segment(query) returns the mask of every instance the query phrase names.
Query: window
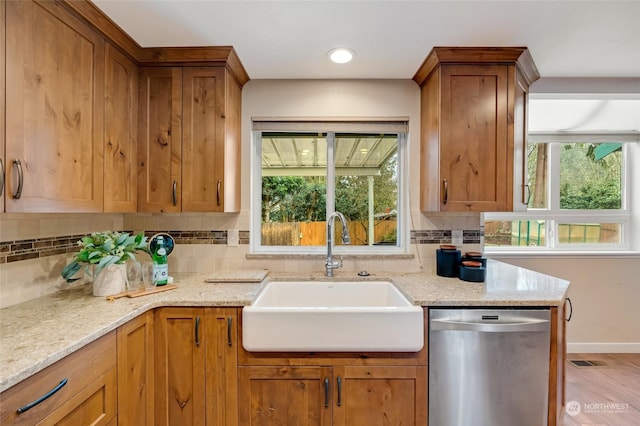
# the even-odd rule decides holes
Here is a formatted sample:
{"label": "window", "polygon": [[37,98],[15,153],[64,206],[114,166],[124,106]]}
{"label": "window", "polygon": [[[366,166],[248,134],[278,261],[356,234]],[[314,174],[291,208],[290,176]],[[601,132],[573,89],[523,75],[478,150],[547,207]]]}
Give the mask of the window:
{"label": "window", "polygon": [[632,225],[640,220],[637,200],[631,200],[631,177],[638,174],[629,167],[640,162],[640,101],[635,94],[531,94],[529,101],[529,137],[524,171],[529,195],[528,211],[515,213],[484,213],[485,250],[489,252],[530,251],[609,251],[634,249],[631,243]]}
{"label": "window", "polygon": [[406,135],[406,121],[360,122],[259,121],[254,119],[253,147],[254,153],[252,207],[252,251],[257,252],[290,253],[312,253],[326,251],[326,217],[335,211],[343,213],[347,220],[351,242],[350,246],[341,246],[341,224],[336,220],[334,240],[337,252],[349,253],[378,252],[400,252],[404,250],[404,220],[403,169]]}
{"label": "window", "polygon": [[527,152],[527,173],[529,193],[528,213],[485,214],[485,245],[491,252],[491,247],[515,247],[520,249],[524,247],[546,249],[579,249],[600,250],[629,248],[628,229],[630,215],[627,205],[627,185],[626,178],[627,150],[625,144],[616,142],[597,143],[585,142],[573,142],[569,143],[536,141],[529,144]]}

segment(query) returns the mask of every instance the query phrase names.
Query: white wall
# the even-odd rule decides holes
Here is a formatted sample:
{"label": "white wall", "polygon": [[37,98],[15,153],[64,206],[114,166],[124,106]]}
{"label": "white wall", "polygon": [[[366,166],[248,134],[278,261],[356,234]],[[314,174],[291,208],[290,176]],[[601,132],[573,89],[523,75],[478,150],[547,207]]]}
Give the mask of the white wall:
{"label": "white wall", "polygon": [[493,256],[498,260],[571,281],[571,286],[568,293],[573,305],[573,316],[567,327],[568,352],[640,352],[640,256],[621,256],[615,256],[529,257],[505,257]]}
{"label": "white wall", "polygon": [[[243,89],[242,128],[243,147],[242,152],[243,176],[243,188],[242,209],[248,209],[250,204],[247,178],[249,180],[248,168],[243,165],[250,165],[251,119],[256,117],[409,117],[409,145],[411,162],[412,178],[419,169],[419,157],[420,88],[412,80],[252,80],[247,83]],[[419,197],[418,186],[411,187],[412,201]]]}

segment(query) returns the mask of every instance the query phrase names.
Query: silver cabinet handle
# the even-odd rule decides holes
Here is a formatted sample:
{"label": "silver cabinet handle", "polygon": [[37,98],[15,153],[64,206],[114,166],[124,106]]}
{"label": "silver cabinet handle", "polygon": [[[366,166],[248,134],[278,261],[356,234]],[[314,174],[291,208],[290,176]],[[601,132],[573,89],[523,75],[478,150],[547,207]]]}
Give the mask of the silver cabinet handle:
{"label": "silver cabinet handle", "polygon": [[174,180],[172,186],[172,201],[174,206],[178,205],[177,204],[177,180]]}
{"label": "silver cabinet handle", "polygon": [[0,196],[2,196],[4,190],[5,180],[5,173],[3,160],[0,157]]}
{"label": "silver cabinet handle", "polygon": [[61,382],[52,389],[42,396],[36,400],[21,407],[17,409],[17,413],[20,414],[25,412],[36,406],[55,394],[57,392],[68,383],[68,378],[64,378]]}
{"label": "silver cabinet handle", "polygon": [[13,164],[16,166],[18,173],[18,186],[16,191],[13,195],[13,199],[20,199],[22,194],[24,177],[22,165],[20,159],[15,159],[17,160],[13,160]]}
{"label": "silver cabinet handle", "polygon": [[341,406],[342,394],[342,381],[340,376],[338,376],[337,379],[337,406],[339,407]]}
{"label": "silver cabinet handle", "polygon": [[196,316],[195,321],[195,343],[198,348],[200,345],[200,340],[199,336],[200,318],[199,316]]}
{"label": "silver cabinet handle", "polygon": [[231,347],[232,347],[232,318],[230,315],[227,319],[227,334],[228,346]]}
{"label": "silver cabinet handle", "polygon": [[216,200],[217,206],[220,206],[221,204],[221,199],[220,195],[221,189],[221,179],[218,179],[217,183]]}
{"label": "silver cabinet handle", "polygon": [[548,331],[548,320],[540,320],[536,319],[524,320],[524,319],[517,322],[493,323],[485,323],[461,321],[446,319],[432,319],[430,322],[430,327],[432,331],[454,330],[460,331],[491,332],[544,332]]}
{"label": "silver cabinet handle", "polygon": [[444,192],[443,200],[443,204],[446,205],[448,201],[448,181],[445,177],[443,180]]}

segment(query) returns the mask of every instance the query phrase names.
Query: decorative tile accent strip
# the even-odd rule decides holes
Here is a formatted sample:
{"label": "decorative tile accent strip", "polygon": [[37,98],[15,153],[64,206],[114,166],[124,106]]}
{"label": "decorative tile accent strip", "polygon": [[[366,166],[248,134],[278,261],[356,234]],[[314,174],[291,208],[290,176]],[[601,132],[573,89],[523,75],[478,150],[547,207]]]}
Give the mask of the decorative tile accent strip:
{"label": "decorative tile accent strip", "polygon": [[[76,243],[86,234],[1,242],[0,243],[0,264],[18,261],[68,253],[74,253],[78,250]],[[145,235],[149,237],[161,232],[166,232],[174,237],[176,244],[227,244],[227,231],[180,231],[176,230],[166,231],[145,230]],[[411,244],[451,244],[451,230],[411,230],[410,237]],[[463,244],[479,244],[481,238],[484,234],[482,230],[463,230]],[[239,244],[250,244],[250,232],[242,229],[239,233]],[[130,233],[133,231],[125,231]]]}
{"label": "decorative tile accent strip", "polygon": [[[452,233],[451,230],[412,230],[410,233],[410,240],[411,244],[451,244],[451,237]],[[483,236],[483,231],[479,230],[463,230],[463,244],[479,244],[481,236]]]}
{"label": "decorative tile accent strip", "polygon": [[[74,235],[34,239],[0,242],[0,264],[18,261],[45,257],[55,255],[69,253],[74,253],[78,252],[77,241],[87,234]],[[154,231],[144,231],[145,235],[150,237],[160,232],[167,233],[173,236],[176,244],[227,244],[227,231]],[[239,244],[249,244],[249,231],[239,231]],[[133,231],[123,231],[131,233]]]}
{"label": "decorative tile accent strip", "polygon": [[51,237],[34,239],[0,242],[0,264],[30,259],[40,258],[55,255],[69,253],[73,253],[78,250],[76,243],[85,235],[71,235],[69,236]]}
{"label": "decorative tile accent strip", "polygon": [[[144,232],[146,236],[150,237],[161,232],[170,234],[174,239],[176,244],[227,244],[227,231],[180,231],[176,230],[166,231],[161,231],[145,230]],[[239,231],[239,244],[249,244],[249,231]]]}

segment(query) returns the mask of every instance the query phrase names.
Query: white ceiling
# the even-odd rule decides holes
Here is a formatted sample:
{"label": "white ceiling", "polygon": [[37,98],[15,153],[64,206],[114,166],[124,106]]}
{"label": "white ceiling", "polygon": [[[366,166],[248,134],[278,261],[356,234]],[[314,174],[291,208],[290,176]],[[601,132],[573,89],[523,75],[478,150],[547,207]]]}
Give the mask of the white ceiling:
{"label": "white ceiling", "polygon": [[[404,79],[412,77],[433,46],[528,46],[542,77],[640,77],[640,0],[620,1],[607,0],[595,1],[538,0],[530,1],[430,1],[426,0],[338,1],[156,0],[93,0],[96,5],[143,47],[229,45],[234,46],[251,79],[380,78]],[[346,46],[356,50],[356,58],[349,65],[331,64],[325,55],[332,47]]]}

